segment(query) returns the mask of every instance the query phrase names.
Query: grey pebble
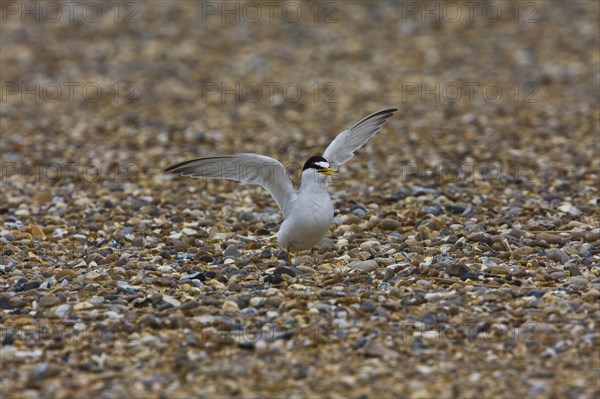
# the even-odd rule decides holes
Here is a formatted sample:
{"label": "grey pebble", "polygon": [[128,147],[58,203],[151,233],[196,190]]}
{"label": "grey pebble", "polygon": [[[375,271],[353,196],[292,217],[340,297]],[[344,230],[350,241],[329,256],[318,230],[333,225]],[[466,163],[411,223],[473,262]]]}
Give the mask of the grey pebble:
{"label": "grey pebble", "polygon": [[358,270],[364,272],[370,272],[375,270],[379,267],[376,261],[371,259],[372,260],[358,261],[354,261],[348,264],[348,267],[353,270]]}
{"label": "grey pebble", "polygon": [[51,307],[56,305],[60,303],[60,299],[57,297],[53,295],[47,295],[40,297],[38,300],[38,305],[41,307]]}
{"label": "grey pebble", "polygon": [[66,316],[68,311],[69,311],[71,306],[68,304],[61,304],[56,308],[54,312],[57,316],[62,318]]}
{"label": "grey pebble", "polygon": [[56,376],[56,375],[60,374],[60,369],[56,367],[49,365],[45,363],[41,363],[35,365],[32,369],[29,375],[29,380],[33,382],[33,381],[37,381],[43,379]]}
{"label": "grey pebble", "polygon": [[239,250],[235,244],[229,244],[223,253],[224,258],[226,259],[228,258],[235,259],[239,258],[240,254]]}
{"label": "grey pebble", "polygon": [[450,264],[446,270],[447,273],[451,276],[455,276],[460,277],[468,273],[469,272],[469,268],[463,264],[461,263],[452,263],[454,264]]}
{"label": "grey pebble", "polygon": [[12,305],[9,297],[7,296],[0,296],[0,309],[12,309],[13,306]]}
{"label": "grey pebble", "polygon": [[555,262],[563,264],[568,262],[570,258],[569,257],[565,252],[560,249],[556,248],[551,248],[547,250],[546,251],[546,257],[551,260]]}
{"label": "grey pebble", "polygon": [[363,218],[366,214],[367,212],[365,208],[363,207],[357,206],[351,210],[351,213],[359,217],[359,218]]}
{"label": "grey pebble", "polygon": [[360,310],[367,312],[373,312],[377,308],[377,304],[373,301],[369,299],[366,299],[362,301],[359,306]]}
{"label": "grey pebble", "polygon": [[381,220],[379,224],[379,227],[384,230],[397,230],[400,226],[401,228],[401,223],[394,219],[390,218],[386,218],[382,220]]}

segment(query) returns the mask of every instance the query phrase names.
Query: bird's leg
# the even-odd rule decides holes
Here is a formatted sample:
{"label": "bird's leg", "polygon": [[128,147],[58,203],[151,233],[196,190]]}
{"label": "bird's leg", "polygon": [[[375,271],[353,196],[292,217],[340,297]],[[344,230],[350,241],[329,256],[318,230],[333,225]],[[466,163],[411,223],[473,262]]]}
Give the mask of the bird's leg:
{"label": "bird's leg", "polygon": [[[313,247],[314,248],[311,248],[310,254],[313,259],[313,264],[316,265],[317,263],[317,259],[318,255],[317,253],[317,249]],[[317,256],[314,255],[317,254]]]}
{"label": "bird's leg", "polygon": [[291,266],[292,264],[292,255],[291,251],[289,247],[287,247],[286,250],[288,258],[288,260],[290,264]]}

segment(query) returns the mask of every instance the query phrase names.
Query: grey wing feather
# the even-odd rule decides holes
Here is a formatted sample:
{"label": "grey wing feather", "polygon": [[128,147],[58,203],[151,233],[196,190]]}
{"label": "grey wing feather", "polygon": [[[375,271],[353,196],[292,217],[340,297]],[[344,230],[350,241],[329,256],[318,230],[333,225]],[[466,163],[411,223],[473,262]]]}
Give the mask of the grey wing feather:
{"label": "grey wing feather", "polygon": [[397,109],[395,108],[387,108],[374,113],[366,117],[348,129],[340,133],[329,145],[323,154],[325,159],[336,166],[342,165],[354,156],[354,152],[365,144],[373,136],[382,129],[382,127]]}
{"label": "grey wing feather", "polygon": [[194,159],[170,166],[164,171],[176,174],[198,178],[208,178],[237,181],[246,183],[259,185],[265,188],[275,200],[285,217],[289,215],[292,205],[297,195],[290,178],[282,163],[272,158],[257,154],[245,153],[236,155],[211,157]]}

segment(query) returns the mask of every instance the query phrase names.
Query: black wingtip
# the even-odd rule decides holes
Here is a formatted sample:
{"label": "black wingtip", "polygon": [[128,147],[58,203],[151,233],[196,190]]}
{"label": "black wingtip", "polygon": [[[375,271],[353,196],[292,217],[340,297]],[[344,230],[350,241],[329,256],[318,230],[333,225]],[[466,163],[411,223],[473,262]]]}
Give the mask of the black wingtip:
{"label": "black wingtip", "polygon": [[397,108],[386,108],[381,110],[367,116],[359,121],[349,128],[347,130],[351,130],[360,125],[368,120],[379,117],[384,116],[386,116],[386,119],[392,116],[394,112],[398,110]]}
{"label": "black wingtip", "polygon": [[391,108],[387,108],[380,110],[382,111],[377,112],[378,115],[390,113],[394,113],[394,112],[398,111],[398,108],[390,107]]}
{"label": "black wingtip", "polygon": [[170,166],[165,169],[164,170],[165,173],[174,173],[173,170],[177,168],[177,167],[181,165],[179,164],[175,164]]}
{"label": "black wingtip", "polygon": [[176,174],[178,173],[177,170],[178,169],[183,166],[184,166],[189,163],[195,161],[193,160],[188,160],[170,166],[165,169],[164,170],[165,173],[171,173]]}

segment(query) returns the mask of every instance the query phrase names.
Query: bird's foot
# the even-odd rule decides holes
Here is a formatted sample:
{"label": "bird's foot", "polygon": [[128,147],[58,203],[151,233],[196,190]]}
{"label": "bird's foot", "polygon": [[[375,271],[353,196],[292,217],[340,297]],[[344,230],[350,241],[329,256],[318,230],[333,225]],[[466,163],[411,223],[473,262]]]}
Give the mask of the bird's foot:
{"label": "bird's foot", "polygon": [[316,266],[317,265],[319,260],[318,253],[317,249],[316,248],[312,248],[310,252],[310,256],[311,256],[313,260],[313,264]]}

